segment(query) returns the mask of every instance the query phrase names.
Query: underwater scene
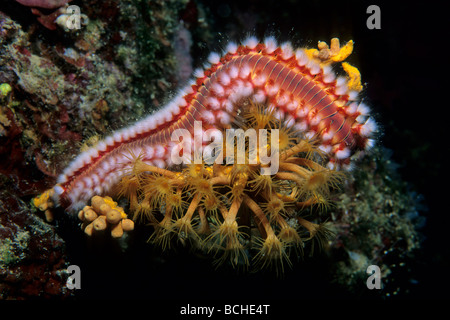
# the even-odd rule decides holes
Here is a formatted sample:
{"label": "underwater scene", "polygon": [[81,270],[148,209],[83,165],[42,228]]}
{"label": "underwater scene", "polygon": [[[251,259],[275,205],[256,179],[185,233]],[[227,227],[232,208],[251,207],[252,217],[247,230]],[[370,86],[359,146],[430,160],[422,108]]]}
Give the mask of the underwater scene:
{"label": "underwater scene", "polygon": [[[234,1],[188,0],[2,0],[0,7],[0,300],[43,300],[134,299],[183,301],[172,313],[181,315],[246,314],[269,315],[272,300],[362,299],[366,300],[449,299],[447,273],[450,254],[445,238],[450,218],[444,205],[447,189],[443,163],[449,148],[444,140],[448,111],[443,101],[444,83],[438,75],[445,56],[438,30],[444,30],[439,8],[380,1],[340,1],[258,0]],[[195,301],[201,300],[227,301],[254,300],[255,305],[232,305],[213,311]]]}

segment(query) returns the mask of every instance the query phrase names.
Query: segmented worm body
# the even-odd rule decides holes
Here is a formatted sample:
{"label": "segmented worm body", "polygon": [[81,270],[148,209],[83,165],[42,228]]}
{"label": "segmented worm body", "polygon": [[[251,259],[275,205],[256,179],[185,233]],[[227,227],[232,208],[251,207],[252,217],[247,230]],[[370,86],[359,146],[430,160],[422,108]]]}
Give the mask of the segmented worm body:
{"label": "segmented worm body", "polygon": [[288,42],[279,47],[273,38],[267,38],[261,44],[252,36],[241,45],[229,43],[223,56],[213,52],[208,59],[210,64],[194,73],[195,78],[166,106],[129,127],[117,131],[89,150],[82,153],[69,165],[59,177],[55,189],[55,200],[66,207],[77,208],[85,204],[88,199],[96,194],[104,194],[119,181],[124,169],[130,166],[133,160],[129,155],[130,151],[137,155],[141,154],[143,161],[159,167],[165,167],[171,164],[170,155],[175,143],[171,141],[171,133],[177,129],[186,129],[193,132],[194,121],[202,121],[203,129],[215,128],[219,129],[229,127],[235,119],[239,102],[246,98],[275,109],[277,117],[309,137],[317,136],[320,140],[320,148],[329,155],[329,166],[343,168],[350,166],[350,157],[355,151],[370,147],[373,142],[370,136],[375,128],[375,122],[367,117],[368,109],[364,104],[356,101],[358,93],[348,89],[347,80],[343,77],[336,77],[330,66],[323,66],[309,57],[304,49],[294,50]]}

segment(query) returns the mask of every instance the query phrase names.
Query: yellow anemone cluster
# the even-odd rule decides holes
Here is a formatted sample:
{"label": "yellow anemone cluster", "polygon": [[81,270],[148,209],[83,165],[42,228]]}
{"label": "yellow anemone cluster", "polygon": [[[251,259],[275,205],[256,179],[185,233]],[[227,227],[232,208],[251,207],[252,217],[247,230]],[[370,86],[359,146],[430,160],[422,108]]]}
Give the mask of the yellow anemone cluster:
{"label": "yellow anemone cluster", "polygon": [[[325,224],[316,224],[305,219],[304,215],[312,212],[303,209],[327,205],[331,189],[337,188],[343,179],[343,173],[322,166],[324,157],[314,141],[303,136],[277,119],[271,110],[247,100],[240,106],[241,112],[237,125],[243,129],[266,129],[268,137],[266,145],[258,144],[257,149],[272,150],[270,137],[278,128],[278,153],[279,165],[278,172],[271,174],[263,174],[265,165],[258,156],[250,165],[250,141],[245,142],[245,163],[230,160],[230,156],[224,153],[225,163],[208,164],[204,162],[166,169],[159,168],[145,163],[140,156],[133,155],[133,166],[123,177],[117,188],[118,195],[128,198],[134,221],[149,221],[155,229],[149,240],[165,249],[177,241],[190,245],[214,256],[219,263],[228,262],[235,266],[282,266],[286,262],[290,264],[289,256],[293,253],[298,256],[302,255],[305,242],[317,238],[321,244],[331,235]],[[223,141],[223,152],[231,143],[231,148],[237,149],[238,139]]]}

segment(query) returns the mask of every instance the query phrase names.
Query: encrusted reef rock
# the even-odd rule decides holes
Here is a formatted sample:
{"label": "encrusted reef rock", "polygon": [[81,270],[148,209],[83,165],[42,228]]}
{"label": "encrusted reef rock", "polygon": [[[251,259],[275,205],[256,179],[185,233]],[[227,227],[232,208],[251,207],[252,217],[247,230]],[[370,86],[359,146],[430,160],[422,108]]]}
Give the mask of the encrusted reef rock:
{"label": "encrusted reef rock", "polygon": [[[25,203],[15,195],[10,194],[5,190],[0,190],[0,299],[54,298],[68,298],[73,294],[66,286],[66,282],[69,275],[66,270],[68,265],[64,241],[57,233],[56,229],[31,212],[31,204]],[[4,180],[0,186],[5,186]]]}
{"label": "encrusted reef rock", "polygon": [[423,240],[423,236],[420,231],[425,222],[425,218],[419,214],[419,210],[425,210],[422,201],[422,197],[409,187],[407,182],[401,180],[397,172],[397,164],[390,159],[390,151],[381,147],[376,147],[363,159],[359,161],[344,190],[335,200],[335,206],[330,211],[337,236],[330,244],[330,254],[333,261],[332,271],[337,283],[354,291],[368,292],[365,288],[365,283],[368,277],[367,269],[371,264],[379,267],[381,272],[382,286],[381,295],[387,296],[407,293],[413,276],[411,272],[414,266],[414,258],[421,246]]}
{"label": "encrusted reef rock", "polygon": [[[61,228],[56,220],[51,224],[42,221],[43,216],[31,204],[31,198],[55,183],[55,178],[80,149],[96,143],[98,138],[138,118],[163,103],[162,99],[181,82],[185,81],[190,65],[184,63],[185,72],[179,75],[176,71],[178,65],[173,48],[173,43],[184,46],[182,58],[189,62],[190,31],[185,29],[180,21],[180,12],[186,7],[187,1],[91,1],[2,1],[0,12],[0,252],[0,299],[24,299],[32,297],[66,297],[72,295],[65,285],[67,277],[66,269],[68,264],[63,237],[57,236]],[[81,14],[81,29],[67,29],[67,4],[79,6]]]}

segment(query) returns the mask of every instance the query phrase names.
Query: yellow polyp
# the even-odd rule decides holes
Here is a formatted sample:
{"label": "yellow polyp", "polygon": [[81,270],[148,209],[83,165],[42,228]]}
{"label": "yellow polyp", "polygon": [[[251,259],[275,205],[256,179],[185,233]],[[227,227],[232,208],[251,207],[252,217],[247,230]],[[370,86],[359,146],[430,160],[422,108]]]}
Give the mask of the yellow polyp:
{"label": "yellow polyp", "polygon": [[32,204],[41,211],[43,211],[47,222],[52,222],[53,220],[53,213],[52,209],[54,205],[54,203],[52,199],[51,198],[54,193],[54,188],[47,190],[39,196],[32,199]]}
{"label": "yellow polyp", "polygon": [[358,69],[355,67],[346,62],[344,62],[343,64],[342,62],[342,67],[347,74],[349,79],[348,82],[348,87],[350,90],[354,90],[359,92],[361,91],[363,87],[361,83],[361,75]]}
{"label": "yellow polyp", "polygon": [[321,65],[327,65],[331,63],[335,63],[344,61],[353,51],[353,47],[354,43],[352,40],[348,41],[344,46],[340,47],[340,43],[338,38],[332,38],[330,44],[330,48],[326,42],[320,41],[318,43],[318,49],[306,49],[305,52],[309,59],[315,60]]}
{"label": "yellow polyp", "polygon": [[342,62],[342,67],[349,77],[348,86],[350,90],[354,90],[360,92],[363,87],[361,83],[361,75],[358,69],[352,66],[347,62],[343,62],[353,51],[354,42],[352,40],[348,41],[345,45],[341,47],[338,38],[332,38],[330,44],[331,42],[331,48],[324,42],[319,41],[318,48],[319,46],[319,50],[315,49],[309,49],[305,51],[309,58],[317,61],[323,66],[332,63]]}
{"label": "yellow polyp", "polygon": [[307,55],[309,59],[315,60],[318,56],[319,54],[319,50],[312,48],[313,49],[308,49],[304,50],[305,54]]}
{"label": "yellow polyp", "polygon": [[50,203],[52,203],[51,199],[49,198],[53,195],[54,191],[53,189],[48,189],[50,190],[47,190],[43,193],[37,197],[33,198],[33,200],[32,201],[34,206],[42,211],[44,211],[48,209]]}
{"label": "yellow polyp", "polygon": [[106,204],[107,204],[112,208],[110,209],[114,209],[120,212],[122,219],[126,219],[127,217],[127,216],[124,211],[123,208],[118,206],[117,202],[114,201],[111,197],[107,196],[103,198]]}
{"label": "yellow polyp", "polygon": [[333,62],[339,62],[343,61],[352,53],[353,49],[353,44],[354,44],[353,40],[349,40],[342,48],[341,46],[339,50],[336,54],[332,54],[330,58]]}

